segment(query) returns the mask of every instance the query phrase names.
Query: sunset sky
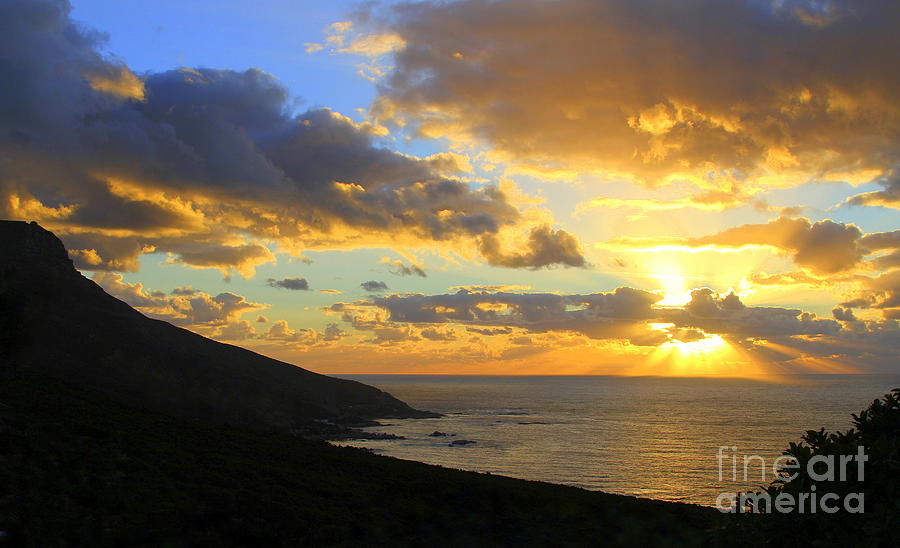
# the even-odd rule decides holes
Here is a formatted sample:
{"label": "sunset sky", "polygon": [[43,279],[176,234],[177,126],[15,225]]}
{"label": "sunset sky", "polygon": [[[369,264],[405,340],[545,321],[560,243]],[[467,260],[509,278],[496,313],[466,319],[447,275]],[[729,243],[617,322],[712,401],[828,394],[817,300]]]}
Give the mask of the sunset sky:
{"label": "sunset sky", "polygon": [[793,373],[896,373],[900,356],[900,4],[895,0],[512,0],[361,4],[341,1],[249,0],[183,2],[0,0],[0,218],[36,221],[62,238],[78,268],[109,292],[147,315],[323,373],[589,374],[754,376]]}

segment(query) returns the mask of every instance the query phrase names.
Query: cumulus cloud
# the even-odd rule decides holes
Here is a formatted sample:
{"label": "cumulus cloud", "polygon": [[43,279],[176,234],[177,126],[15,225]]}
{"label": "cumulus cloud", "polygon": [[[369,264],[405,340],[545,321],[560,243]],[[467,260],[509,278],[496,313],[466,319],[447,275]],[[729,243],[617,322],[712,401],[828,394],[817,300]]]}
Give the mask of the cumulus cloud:
{"label": "cumulus cloud", "polygon": [[267,283],[270,287],[294,290],[300,290],[305,291],[310,289],[308,282],[305,278],[287,277],[280,280],[273,278],[267,278]]}
{"label": "cumulus cloud", "polygon": [[384,292],[390,290],[385,282],[377,281],[367,281],[360,284],[360,285],[365,291],[374,293],[377,292]]}
{"label": "cumulus cloud", "polygon": [[489,234],[483,236],[481,240],[480,251],[489,264],[513,268],[521,268],[525,267],[538,268],[553,265],[561,265],[577,267],[585,267],[585,261],[577,239],[564,230],[552,230],[549,225],[532,228],[523,252],[510,252],[502,250],[497,236]]}
{"label": "cumulus cloud", "polygon": [[840,324],[834,320],[817,318],[814,314],[795,309],[789,309],[777,307],[746,307],[735,293],[730,293],[723,296],[708,288],[692,290],[690,301],[682,309],[668,310],[664,311],[663,317],[681,327],[699,328],[705,332],[731,336],[742,339],[749,338],[780,338],[801,335],[836,335],[841,329]]}
{"label": "cumulus cloud", "polygon": [[125,282],[121,274],[108,272],[96,272],[92,279],[111,295],[122,300],[148,316],[167,321],[175,325],[186,327],[211,337],[232,340],[242,340],[252,338],[256,334],[249,322],[240,318],[245,313],[265,309],[268,305],[248,301],[245,297],[229,292],[220,293],[214,296],[190,287],[177,287],[170,294],[160,291],[149,291],[139,282],[131,283]]}
{"label": "cumulus cloud", "polygon": [[256,338],[257,334],[251,323],[246,320],[241,320],[235,323],[229,324],[219,330],[217,334],[213,337],[219,340],[239,341],[243,341]]}
{"label": "cumulus cloud", "polygon": [[81,269],[135,271],[140,255],[152,250],[172,254],[172,262],[252,276],[256,266],[273,260],[272,249],[300,255],[303,249],[353,248],[377,244],[474,246],[478,237],[520,227],[523,215],[496,186],[477,187],[441,174],[467,169],[461,155],[448,155],[423,159],[381,148],[376,140],[382,129],[320,107],[293,115],[291,98],[275,77],[255,68],[244,71],[186,68],[137,76],[118,61],[99,54],[102,36],[72,23],[66,1],[0,2],[0,77],[10,90],[0,97],[0,110],[16,114],[0,118],[0,215],[6,218],[36,220],[59,234]]}
{"label": "cumulus cloud", "polygon": [[844,308],[840,307],[836,307],[832,310],[832,314],[835,320],[845,322],[849,322],[858,321],[851,309]]}
{"label": "cumulus cloud", "polygon": [[690,0],[674,2],[636,0],[463,0],[454,2],[403,3],[370,9],[359,21],[372,27],[371,33],[398,35],[397,49],[383,78],[374,111],[379,123],[404,125],[420,135],[486,144],[494,156],[521,171],[549,177],[598,172],[656,184],[676,180],[688,180],[703,188],[730,189],[735,184],[752,192],[761,187],[795,185],[812,179],[868,181],[897,163],[896,133],[900,127],[900,77],[895,69],[900,11],[893,0],[853,1],[750,1]]}
{"label": "cumulus cloud", "polygon": [[307,328],[303,328],[295,330],[291,328],[286,320],[276,320],[261,337],[263,339],[297,347],[320,346],[339,340],[348,335],[335,323],[329,323],[324,330],[320,332],[315,329]]}

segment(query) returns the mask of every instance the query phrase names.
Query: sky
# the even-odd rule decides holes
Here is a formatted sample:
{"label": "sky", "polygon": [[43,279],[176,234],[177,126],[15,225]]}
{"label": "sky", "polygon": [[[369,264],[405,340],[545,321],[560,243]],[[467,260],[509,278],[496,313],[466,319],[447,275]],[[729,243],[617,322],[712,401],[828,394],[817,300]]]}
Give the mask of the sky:
{"label": "sky", "polygon": [[900,43],[900,5],[891,0],[464,0],[445,2],[226,1],[0,1],[0,212],[3,218],[36,221],[61,237],[77,267],[104,289],[151,317],[323,373],[700,375],[776,377],[796,373],[895,373],[900,362]]}

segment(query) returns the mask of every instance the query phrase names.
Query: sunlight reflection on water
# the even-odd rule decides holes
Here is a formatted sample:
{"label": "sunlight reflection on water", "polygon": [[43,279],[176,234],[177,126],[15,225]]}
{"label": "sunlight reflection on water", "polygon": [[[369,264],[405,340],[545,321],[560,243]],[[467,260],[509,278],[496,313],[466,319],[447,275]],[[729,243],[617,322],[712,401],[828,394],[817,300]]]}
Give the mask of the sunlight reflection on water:
{"label": "sunlight reflection on water", "polygon": [[[395,420],[372,430],[406,436],[405,440],[353,441],[351,445],[370,448],[382,454],[445,466],[565,484],[623,494],[712,505],[718,493],[757,487],[772,480],[771,469],[761,482],[759,465],[752,465],[750,481],[731,481],[731,463],[726,461],[724,481],[720,481],[716,456],[719,446],[737,446],[739,455],[759,454],[771,463],[791,441],[797,441],[806,429],[847,429],[851,423],[850,413],[857,413],[877,397],[900,385],[900,376],[818,375],[794,377],[790,384],[739,379],[589,376],[541,377],[356,375],[346,377],[379,387],[415,407],[446,414],[444,418]],[[474,440],[477,444],[461,447],[447,446],[454,439]],[[436,429],[455,437],[428,437]]]}

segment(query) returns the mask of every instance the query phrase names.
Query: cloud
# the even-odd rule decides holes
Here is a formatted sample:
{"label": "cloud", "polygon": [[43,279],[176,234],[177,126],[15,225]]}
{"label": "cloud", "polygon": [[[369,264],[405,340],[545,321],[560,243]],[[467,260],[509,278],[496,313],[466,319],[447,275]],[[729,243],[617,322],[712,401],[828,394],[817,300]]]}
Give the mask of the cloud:
{"label": "cloud", "polygon": [[322,332],[309,328],[304,328],[296,330],[290,328],[289,323],[285,320],[276,320],[261,337],[261,338],[271,341],[275,341],[289,346],[302,347],[314,346],[315,345],[322,346],[339,340],[348,335],[335,323],[329,323]]}
{"label": "cloud", "polygon": [[[534,334],[575,334],[590,340],[624,340],[636,347],[654,347],[673,342],[696,342],[718,335],[740,346],[752,347],[766,341],[783,345],[795,344],[795,339],[837,338],[852,346],[852,335],[883,330],[879,323],[855,321],[850,310],[836,308],[835,319],[818,317],[812,313],[790,308],[746,306],[735,293],[722,295],[708,288],[692,290],[690,301],[682,307],[663,307],[655,305],[661,300],[661,295],[621,286],[613,292],[582,295],[572,294],[481,292],[460,291],[454,294],[410,294],[375,297],[354,303],[338,303],[325,310],[336,313],[358,330],[375,332],[373,341],[380,344],[423,339],[440,341],[459,339],[453,327],[462,326],[469,333],[483,336],[528,337]],[[884,337],[872,351],[891,353],[896,342]],[[855,322],[849,332],[841,322]]]}
{"label": "cloud", "polygon": [[[588,356],[615,361],[617,369],[658,375],[674,359],[683,374],[685,366],[698,372],[712,366],[738,375],[790,371],[817,372],[889,371],[900,357],[900,323],[891,319],[900,308],[884,308],[885,320],[858,319],[848,307],[838,307],[826,318],[801,309],[747,305],[734,293],[720,294],[708,288],[695,289],[685,306],[660,306],[661,295],[622,286],[613,292],[588,294],[516,293],[462,290],[452,294],[399,294],[335,304],[322,310],[335,315],[355,329],[372,335],[349,345],[364,353],[367,345],[379,345],[379,351],[396,350],[392,357],[419,361],[438,351],[454,367],[473,362],[483,365],[544,354],[545,372],[559,371],[560,363],[580,363]],[[883,286],[891,286],[890,280],[881,280]],[[535,362],[516,362],[525,367]]]}
{"label": "cloud", "polygon": [[415,275],[424,278],[428,276],[422,266],[411,263],[407,265],[400,260],[391,261],[386,257],[381,260],[382,264],[388,264],[388,271],[392,274],[399,276],[410,276]]}
{"label": "cloud", "polygon": [[883,176],[878,178],[877,182],[884,187],[884,190],[859,194],[848,198],[847,203],[851,205],[876,206],[880,206],[897,209],[900,209],[900,167],[894,166],[886,172]]}
{"label": "cloud", "polygon": [[896,318],[900,308],[900,270],[893,270],[872,278],[865,278],[859,291],[854,299],[841,303],[841,306],[848,308],[881,309],[885,318]]}
{"label": "cloud", "polygon": [[[660,295],[629,288],[620,288],[613,292],[584,295],[560,295],[544,293],[471,292],[463,289],[454,294],[432,295],[394,295],[372,298],[352,304],[340,303],[328,307],[328,311],[341,314],[342,320],[352,324],[355,329],[374,331],[379,341],[385,340],[389,333],[391,341],[410,340],[421,338],[433,340],[455,340],[457,335],[437,326],[441,324],[465,325],[470,333],[485,335],[510,335],[514,327],[537,333],[556,331],[574,331],[595,339],[616,338],[627,339],[637,344],[657,344],[661,342],[659,333],[640,321],[652,319],[656,314],[651,305],[661,299]],[[421,331],[410,330],[411,326],[424,324]]]}
{"label": "cloud", "polygon": [[867,234],[861,239],[860,243],[867,248],[873,250],[896,249],[900,249],[900,230],[895,230],[893,231]]}
{"label": "cloud", "polygon": [[365,291],[374,293],[375,292],[384,292],[390,290],[385,282],[377,281],[367,281],[360,284],[360,285]]}
{"label": "cloud", "polygon": [[229,324],[222,328],[214,337],[219,340],[242,341],[256,338],[257,334],[251,323],[246,320],[241,320],[235,323]]}
{"label": "cloud", "polygon": [[223,330],[232,337],[242,332],[247,332],[246,326],[250,323],[235,325],[242,322],[241,317],[244,313],[267,308],[268,305],[248,301],[245,297],[229,292],[220,293],[214,296],[188,287],[175,288],[170,295],[160,291],[147,291],[140,282],[130,283],[124,281],[120,273],[98,272],[93,275],[93,280],[111,295],[122,300],[150,317],[167,321],[175,325],[186,327],[208,336],[218,337]]}
{"label": "cloud", "polygon": [[243,277],[247,279],[254,277],[256,266],[267,263],[275,262],[275,256],[263,245],[257,243],[235,246],[227,246],[211,244],[198,244],[191,242],[173,244],[169,249],[178,250],[178,255],[171,261],[196,268],[218,268],[226,279],[233,268]]}
{"label": "cloud", "polygon": [[583,213],[592,209],[624,209],[636,212],[628,219],[637,219],[645,217],[650,212],[690,209],[711,212],[719,212],[734,208],[748,205],[761,212],[774,212],[783,215],[798,215],[804,210],[803,206],[781,207],[771,206],[764,199],[754,196],[753,192],[747,192],[734,185],[730,188],[723,190],[708,190],[701,192],[696,192],[686,197],[669,200],[647,199],[629,199],[605,197],[596,198],[578,205],[575,213]]}
{"label": "cloud", "polygon": [[255,321],[258,323],[267,323],[270,321],[269,320],[266,316],[262,315],[258,315]]}
{"label": "cloud", "polygon": [[292,290],[300,290],[305,291],[310,289],[308,282],[305,278],[287,277],[286,278],[279,280],[272,278],[267,278],[267,286]]}
{"label": "cloud", "polygon": [[182,286],[174,288],[171,292],[172,295],[183,296],[191,296],[197,294],[199,291],[195,289],[191,286]]}
{"label": "cloud", "polygon": [[799,310],[774,307],[746,307],[735,293],[730,293],[723,296],[708,288],[702,288],[691,291],[691,300],[682,309],[668,310],[662,316],[677,326],[701,329],[705,332],[732,336],[739,339],[756,338],[765,338],[776,339],[800,335],[836,335],[841,329],[840,324],[831,319],[820,319],[814,314]]}
{"label": "cloud", "polygon": [[751,283],[762,286],[769,285],[781,286],[798,285],[808,285],[814,287],[819,287],[827,285],[836,281],[831,277],[816,277],[800,271],[789,272],[776,274],[769,274],[764,272],[754,273],[748,278]]}
{"label": "cloud", "polygon": [[623,287],[611,293],[601,293],[585,295],[561,295],[546,293],[472,292],[461,290],[454,294],[432,295],[395,295],[371,298],[370,303],[387,311],[391,321],[423,323],[466,322],[488,325],[498,323],[503,325],[564,323],[572,319],[584,317],[591,318],[646,319],[655,316],[650,306],[663,298],[654,293]]}
{"label": "cloud", "polygon": [[857,319],[854,315],[852,310],[846,308],[836,307],[832,310],[832,314],[835,320],[846,322],[850,322],[857,321]]}
{"label": "cloud", "polygon": [[478,328],[468,327],[465,329],[469,332],[487,336],[504,335],[508,335],[513,332],[512,328],[507,327],[499,328]]}
{"label": "cloud", "polygon": [[450,341],[458,339],[457,335],[453,330],[445,329],[440,329],[436,327],[428,327],[420,331],[419,335],[423,338],[436,341]]}
{"label": "cloud", "polygon": [[[275,77],[256,68],[243,71],[189,68],[136,75],[119,61],[101,55],[102,36],[70,21],[70,6],[63,0],[0,3],[0,76],[9,90],[0,97],[0,111],[14,114],[0,118],[0,217],[38,221],[60,236],[81,269],[135,272],[143,252],[170,253],[172,262],[252,276],[256,266],[273,260],[275,251],[300,255],[304,249],[345,249],[372,246],[474,248],[480,236],[521,229],[526,219],[495,185],[476,186],[442,174],[469,169],[463,156],[449,153],[423,159],[382,148],[377,139],[384,129],[320,107],[293,115],[293,100]],[[345,43],[350,50],[374,48],[383,42]]]}
{"label": "cloud", "polygon": [[696,0],[673,2],[621,0],[464,0],[453,2],[403,3],[369,9],[356,21],[374,33],[397,35],[402,46],[391,57],[373,110],[379,123],[403,126],[424,137],[445,137],[463,144],[479,143],[518,171],[545,177],[573,177],[582,172],[632,178],[652,185],[683,179],[704,188],[791,186],[813,179],[869,181],[897,163],[896,133],[900,127],[900,77],[895,69],[896,26],[900,21],[900,11],[892,0],[818,2],[813,0],[791,2]]}
{"label": "cloud", "polygon": [[502,292],[525,291],[533,289],[533,286],[513,284],[474,284],[472,285],[462,285],[449,287],[448,290],[455,292],[461,290],[465,290],[469,292]]}
{"label": "cloud", "polygon": [[828,220],[813,222],[805,218],[781,217],[765,224],[747,224],[727,229],[712,235],[694,238],[636,239],[622,238],[608,242],[609,245],[642,248],[661,246],[679,246],[695,248],[710,247],[737,248],[756,245],[770,246],[790,252],[795,263],[818,274],[834,274],[853,269],[869,251],[859,243],[863,234],[857,226]]}
{"label": "cloud", "polygon": [[554,265],[561,265],[577,267],[582,267],[586,264],[578,241],[574,236],[563,230],[552,230],[549,225],[532,228],[523,252],[508,252],[501,250],[500,240],[494,235],[487,234],[481,238],[480,251],[490,265],[512,268],[538,268]]}

